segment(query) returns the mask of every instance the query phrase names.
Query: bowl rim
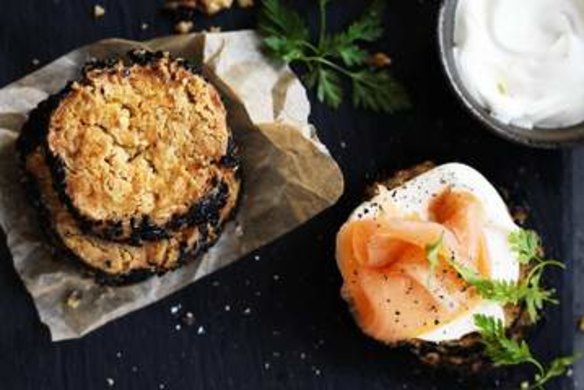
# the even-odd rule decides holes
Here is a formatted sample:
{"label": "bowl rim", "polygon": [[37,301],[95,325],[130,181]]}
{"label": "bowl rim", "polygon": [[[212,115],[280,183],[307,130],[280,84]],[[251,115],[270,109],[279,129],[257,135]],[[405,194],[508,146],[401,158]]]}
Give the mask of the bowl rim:
{"label": "bowl rim", "polygon": [[468,111],[481,122],[483,126],[492,132],[508,140],[528,146],[546,148],[572,147],[584,143],[584,122],[570,127],[550,129],[539,128],[527,129],[504,123],[497,119],[473,97],[467,89],[459,75],[454,59],[454,32],[456,11],[460,0],[442,0],[438,18],[438,43],[441,62],[451,87]]}

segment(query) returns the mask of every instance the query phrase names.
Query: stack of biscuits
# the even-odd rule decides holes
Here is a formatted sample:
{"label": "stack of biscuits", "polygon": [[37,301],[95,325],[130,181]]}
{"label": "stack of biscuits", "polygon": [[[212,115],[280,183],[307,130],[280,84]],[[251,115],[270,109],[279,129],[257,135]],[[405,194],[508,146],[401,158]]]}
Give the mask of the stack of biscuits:
{"label": "stack of biscuits", "polygon": [[219,93],[188,62],[160,52],[132,51],[125,58],[90,63],[84,68],[81,78],[39,105],[31,114],[16,144],[25,176],[26,187],[59,260],[73,259],[92,272],[99,282],[109,284],[127,284],[175,269],[196,257],[216,242],[224,225],[235,209],[240,189],[240,176],[237,149],[227,123],[227,114]]}

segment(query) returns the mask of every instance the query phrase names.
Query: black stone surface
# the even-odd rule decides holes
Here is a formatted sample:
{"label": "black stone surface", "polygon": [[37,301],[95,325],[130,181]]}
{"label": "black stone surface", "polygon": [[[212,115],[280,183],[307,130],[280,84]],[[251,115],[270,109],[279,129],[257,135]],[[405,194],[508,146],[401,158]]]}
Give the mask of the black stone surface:
{"label": "black stone surface", "polygon": [[[418,365],[411,357],[370,341],[358,331],[339,296],[340,279],[333,259],[335,230],[362,198],[366,185],[380,176],[425,160],[466,162],[478,168],[492,181],[512,194],[513,201],[529,204],[532,213],[529,223],[542,233],[550,255],[566,260],[570,271],[552,274],[548,281],[560,291],[563,305],[548,309],[545,321],[529,335],[535,351],[545,359],[584,347],[584,343],[576,331],[576,318],[584,312],[584,254],[584,201],[581,195],[584,176],[584,151],[544,151],[517,146],[492,136],[467,114],[450,91],[438,62],[435,32],[437,1],[388,1],[387,34],[380,48],[389,52],[394,60],[393,70],[410,90],[415,107],[411,112],[390,117],[356,110],[345,104],[337,113],[314,103],[312,119],[346,175],[347,190],[339,204],[275,243],[161,302],[108,325],[82,339],[51,344],[47,329],[39,322],[31,300],[16,275],[4,244],[0,249],[0,389],[418,389],[517,388],[520,381],[531,374],[528,369],[501,370],[485,374],[483,378],[463,380],[447,373],[433,372]],[[34,58],[44,64],[77,47],[107,37],[145,39],[172,32],[172,17],[160,12],[162,0],[104,0],[105,17],[93,20],[93,0],[4,0],[0,11],[0,85],[4,85],[34,70]],[[217,24],[228,30],[255,26],[254,10],[236,10],[208,19],[198,16],[195,23],[200,29]],[[361,8],[362,2],[333,1],[333,29]],[[580,364],[572,378],[565,378],[548,388],[571,389],[584,382],[584,365]],[[311,21],[316,17],[314,0],[295,1]]]}

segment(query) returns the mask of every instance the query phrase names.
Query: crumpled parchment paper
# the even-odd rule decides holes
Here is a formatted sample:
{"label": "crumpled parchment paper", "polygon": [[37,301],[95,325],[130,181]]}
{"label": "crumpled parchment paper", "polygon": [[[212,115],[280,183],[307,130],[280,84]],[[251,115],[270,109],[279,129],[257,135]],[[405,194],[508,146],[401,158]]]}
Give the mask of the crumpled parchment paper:
{"label": "crumpled parchment paper", "polygon": [[[304,88],[289,68],[272,62],[261,54],[259,37],[252,30],[228,33],[198,34],[162,38],[147,42],[135,42],[123,40],[107,40],[73,51],[34,73],[0,90],[0,226],[4,229],[16,270],[33,298],[41,319],[49,328],[54,341],[79,337],[121,316],[150,304],[215,271],[293,229],[336,202],[343,190],[343,178],[338,166],[315,136],[314,129],[308,122],[310,105]],[[244,182],[240,206],[235,220],[228,224],[219,242],[203,257],[176,271],[135,285],[123,287],[106,287],[98,285],[73,266],[52,257],[34,212],[27,202],[17,164],[14,142],[28,114],[38,103],[65,86],[66,82],[77,78],[82,65],[91,58],[104,58],[125,53],[135,47],[167,51],[204,65],[205,75],[223,92],[230,115],[229,120],[241,150]],[[72,291],[81,292],[81,300],[77,309],[66,304],[67,298]]]}

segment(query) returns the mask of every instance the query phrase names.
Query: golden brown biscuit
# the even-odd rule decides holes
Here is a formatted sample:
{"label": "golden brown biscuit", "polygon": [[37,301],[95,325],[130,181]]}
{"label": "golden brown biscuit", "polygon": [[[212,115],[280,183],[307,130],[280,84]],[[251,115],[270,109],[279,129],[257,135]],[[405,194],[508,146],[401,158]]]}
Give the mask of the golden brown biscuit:
{"label": "golden brown biscuit", "polygon": [[128,65],[116,60],[90,64],[84,71],[84,78],[43,102],[32,112],[17,141],[17,146],[31,199],[40,212],[41,222],[49,227],[48,233],[60,254],[86,264],[103,282],[116,284],[132,282],[179,267],[205,250],[217,240],[225,223],[236,207],[240,186],[239,163],[235,146],[226,122],[226,113],[217,92],[181,60],[174,60],[162,53],[132,52]]}
{"label": "golden brown biscuit", "polygon": [[58,193],[84,232],[104,239],[135,244],[170,237],[173,231],[194,225],[205,216],[200,214],[207,195],[215,191],[223,176],[236,172],[238,167],[231,156],[235,150],[227,123],[225,108],[216,89],[191,70],[184,61],[171,59],[167,54],[143,52],[131,53],[129,63],[117,61],[93,65],[86,68],[80,81],[72,83],[53,102],[45,116],[45,121],[37,125],[46,133],[43,144]]}
{"label": "golden brown biscuit", "polygon": [[179,267],[206,249],[218,239],[223,224],[229,217],[236,204],[239,190],[239,181],[234,178],[225,182],[227,189],[219,202],[221,206],[216,223],[210,222],[176,232],[168,239],[144,243],[140,246],[110,242],[83,234],[69,212],[60,202],[57,194],[53,188],[52,177],[39,147],[24,159],[25,169],[29,176],[29,190],[42,214],[43,218],[51,227],[53,243],[57,244],[58,253],[82,263],[95,271],[100,281],[110,284],[119,284],[138,281],[152,274],[160,274]]}

